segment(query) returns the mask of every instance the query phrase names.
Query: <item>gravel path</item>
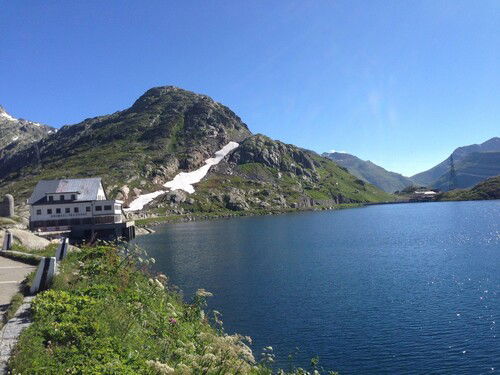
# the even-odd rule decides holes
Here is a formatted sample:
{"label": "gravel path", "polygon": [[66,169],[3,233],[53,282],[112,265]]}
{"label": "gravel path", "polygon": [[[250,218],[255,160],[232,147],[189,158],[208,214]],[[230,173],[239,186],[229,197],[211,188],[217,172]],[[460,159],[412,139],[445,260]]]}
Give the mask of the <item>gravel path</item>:
{"label": "gravel path", "polygon": [[31,302],[34,297],[25,297],[23,303],[16,313],[15,317],[8,321],[8,322],[0,331],[0,375],[7,374],[7,366],[12,350],[16,344],[19,336],[22,330],[31,324],[30,315],[30,310]]}

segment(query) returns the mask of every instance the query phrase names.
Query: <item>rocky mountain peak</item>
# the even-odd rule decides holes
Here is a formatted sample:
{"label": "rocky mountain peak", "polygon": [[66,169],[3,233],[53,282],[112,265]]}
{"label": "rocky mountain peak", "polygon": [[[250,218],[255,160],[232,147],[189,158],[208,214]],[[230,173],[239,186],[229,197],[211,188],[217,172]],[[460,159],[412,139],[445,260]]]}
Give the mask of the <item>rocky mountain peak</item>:
{"label": "rocky mountain peak", "polygon": [[56,130],[48,126],[22,119],[18,119],[9,114],[4,107],[0,106],[0,163],[6,155],[11,155],[40,140],[55,132]]}

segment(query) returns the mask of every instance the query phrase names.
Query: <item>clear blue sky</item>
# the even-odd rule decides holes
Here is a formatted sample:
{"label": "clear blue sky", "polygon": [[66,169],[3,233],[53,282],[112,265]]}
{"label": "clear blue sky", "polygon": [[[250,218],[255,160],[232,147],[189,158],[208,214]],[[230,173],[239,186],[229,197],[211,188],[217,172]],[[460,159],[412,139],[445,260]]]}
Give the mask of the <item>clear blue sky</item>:
{"label": "clear blue sky", "polygon": [[89,1],[0,1],[0,103],[13,115],[58,127],[126,108],[148,88],[161,85],[173,85],[206,94],[232,108],[254,131],[316,151],[344,150],[406,175],[424,170],[445,159],[455,147],[483,141],[500,134],[500,1],[494,0],[340,1],[236,1]]}

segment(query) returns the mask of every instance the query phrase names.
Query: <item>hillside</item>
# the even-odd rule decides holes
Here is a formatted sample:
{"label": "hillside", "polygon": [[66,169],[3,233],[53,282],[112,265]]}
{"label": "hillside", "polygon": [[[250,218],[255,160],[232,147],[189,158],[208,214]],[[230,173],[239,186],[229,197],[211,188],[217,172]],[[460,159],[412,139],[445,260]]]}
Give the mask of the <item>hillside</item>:
{"label": "hillside", "polygon": [[252,135],[246,124],[228,108],[206,96],[169,86],[150,89],[129,108],[112,114],[85,120],[79,124],[62,127],[59,131],[4,159],[0,165],[0,193],[12,192],[17,198],[26,198],[38,179],[102,176],[110,197],[119,197],[128,203],[147,193],[164,190],[164,185],[182,172],[190,172],[205,166],[205,161],[231,142],[239,142],[239,147],[231,153],[196,186],[196,193],[191,195],[181,191],[163,194],[146,207],[150,211],[163,214],[190,211],[251,210],[289,209],[319,205],[331,206],[336,203],[342,203],[389,200],[391,196],[356,178],[331,161],[314,153],[258,135]]}
{"label": "hillside", "polygon": [[[480,144],[476,144],[460,147],[454,150],[452,154],[455,165],[463,160],[468,155],[473,153],[496,152],[500,152],[500,137],[494,137]],[[434,186],[440,177],[449,172],[450,167],[449,156],[448,158],[432,168],[426,171],[422,172],[410,177],[415,183],[426,186]],[[471,185],[461,187],[470,187],[475,183],[469,184]],[[495,175],[489,175],[485,177],[490,177]],[[482,168],[479,164],[477,167]],[[438,184],[442,186],[442,183]]]}
{"label": "hillside", "polygon": [[[456,177],[456,188],[461,189],[468,188],[493,176],[500,175],[500,152],[482,152],[478,153],[472,153],[468,154],[458,162],[455,163]],[[451,182],[450,174],[448,171],[438,179],[431,187],[444,191],[448,190]]]}
{"label": "hillside", "polygon": [[0,105],[0,166],[3,160],[7,155],[11,155],[31,144],[40,140],[55,132],[55,129],[48,126],[22,119],[17,119],[10,115]]}
{"label": "hillside", "polygon": [[323,153],[322,155],[332,160],[338,164],[348,169],[350,173],[359,178],[378,187],[383,190],[390,193],[404,189],[404,188],[412,185],[412,181],[408,178],[398,173],[388,171],[385,169],[369,161],[365,161],[353,155],[347,153],[335,152]]}
{"label": "hillside", "polygon": [[500,176],[496,176],[479,183],[473,187],[469,189],[455,190],[443,193],[439,196],[439,200],[487,200],[500,199]]}

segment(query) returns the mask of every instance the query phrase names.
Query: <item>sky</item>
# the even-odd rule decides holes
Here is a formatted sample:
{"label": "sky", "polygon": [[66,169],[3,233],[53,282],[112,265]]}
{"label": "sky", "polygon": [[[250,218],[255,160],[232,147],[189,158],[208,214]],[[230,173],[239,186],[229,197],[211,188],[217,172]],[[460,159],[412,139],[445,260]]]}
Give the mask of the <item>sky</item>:
{"label": "sky", "polygon": [[146,1],[49,1],[0,0],[0,103],[11,115],[59,127],[127,108],[148,89],[155,86],[172,85],[208,95],[231,108],[249,127],[251,131],[319,152],[334,150],[345,151],[407,176],[426,170],[446,158],[456,147],[485,141],[500,134],[500,0],[431,0],[409,1],[308,0]]}

